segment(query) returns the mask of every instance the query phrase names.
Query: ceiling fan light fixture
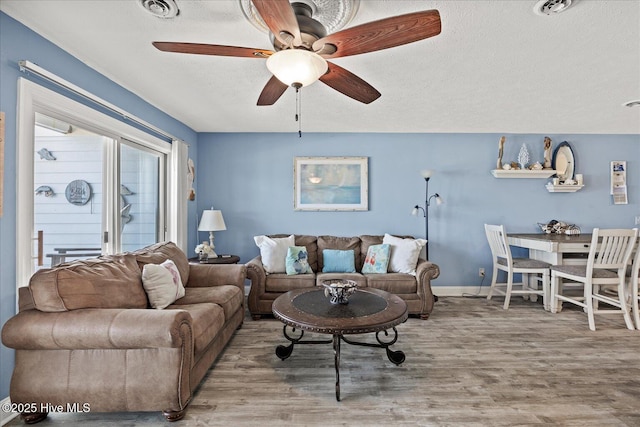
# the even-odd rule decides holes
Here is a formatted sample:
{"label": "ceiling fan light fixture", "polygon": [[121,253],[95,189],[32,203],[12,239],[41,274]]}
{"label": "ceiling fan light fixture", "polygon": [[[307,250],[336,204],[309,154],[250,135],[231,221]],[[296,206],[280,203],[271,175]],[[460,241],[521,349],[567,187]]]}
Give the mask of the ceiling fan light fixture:
{"label": "ceiling fan light fixture", "polygon": [[328,65],[325,59],[313,52],[301,49],[287,49],[275,53],[268,58],[266,62],[267,67],[271,73],[283,83],[288,86],[301,87],[308,86],[316,81],[327,72]]}

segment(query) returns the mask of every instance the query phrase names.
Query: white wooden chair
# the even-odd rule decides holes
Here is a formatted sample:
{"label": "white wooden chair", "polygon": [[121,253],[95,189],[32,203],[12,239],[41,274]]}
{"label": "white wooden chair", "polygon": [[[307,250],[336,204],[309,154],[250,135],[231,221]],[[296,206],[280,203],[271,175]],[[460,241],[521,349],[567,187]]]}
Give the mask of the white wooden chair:
{"label": "white wooden chair", "polygon": [[[493,260],[493,267],[492,280],[487,299],[491,299],[494,293],[505,295],[504,310],[509,308],[511,295],[522,295],[525,299],[530,296],[532,301],[536,301],[538,295],[542,296],[544,308],[548,310],[550,286],[550,264],[545,262],[528,258],[513,258],[510,247],[507,242],[505,229],[503,225],[495,225],[485,224],[485,231],[492,254]],[[503,283],[497,283],[499,270],[507,273],[507,281]],[[513,275],[518,273],[522,274],[522,282],[513,284]],[[542,288],[538,288],[538,282],[542,282]]]}
{"label": "white wooden chair", "polygon": [[640,284],[639,286],[640,278],[640,242],[637,247],[632,267],[630,279],[630,293],[632,304],[632,309],[635,322],[636,328],[640,330],[640,311],[639,307],[640,297]]}
{"label": "white wooden chair", "polygon": [[[587,265],[560,265],[551,267],[551,311],[555,313],[561,310],[561,301],[570,302],[583,308],[587,313],[590,330],[595,330],[594,313],[605,314],[622,313],[628,329],[634,329],[627,300],[626,281],[626,271],[638,234],[638,229],[602,229],[594,228]],[[582,284],[583,292],[582,296],[563,295],[562,283],[560,279],[568,279]],[[600,303],[604,303],[615,308],[601,308]]]}

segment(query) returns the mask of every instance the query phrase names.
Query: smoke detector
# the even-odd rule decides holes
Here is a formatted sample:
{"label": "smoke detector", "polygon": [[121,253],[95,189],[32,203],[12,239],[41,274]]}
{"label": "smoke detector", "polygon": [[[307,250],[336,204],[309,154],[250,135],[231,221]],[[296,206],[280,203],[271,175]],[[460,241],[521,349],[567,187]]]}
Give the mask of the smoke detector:
{"label": "smoke detector", "polygon": [[179,14],[179,10],[177,5],[174,0],[140,0],[139,2],[142,7],[147,11],[153,15],[160,18],[166,19],[170,19],[175,17]]}
{"label": "smoke detector", "polygon": [[572,4],[572,0],[539,0],[534,7],[534,12],[539,15],[553,15],[558,14],[567,10]]}

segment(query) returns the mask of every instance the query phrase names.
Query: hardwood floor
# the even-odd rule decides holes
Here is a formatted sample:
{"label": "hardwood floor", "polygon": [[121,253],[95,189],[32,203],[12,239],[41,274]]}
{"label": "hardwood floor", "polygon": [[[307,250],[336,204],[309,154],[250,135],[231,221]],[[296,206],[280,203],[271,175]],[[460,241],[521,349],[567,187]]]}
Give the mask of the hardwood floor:
{"label": "hardwood floor", "polygon": [[[621,315],[596,316],[597,332],[589,331],[585,313],[568,307],[558,314],[545,313],[540,304],[513,298],[510,310],[503,310],[501,297],[488,301],[483,298],[441,297],[428,321],[412,318],[398,327],[399,340],[392,348],[406,352],[406,362],[398,367],[388,361],[382,349],[342,345],[341,378],[341,402],[336,402],[334,390],[335,377],[332,345],[298,345],[289,359],[282,361],[275,356],[275,346],[287,343],[282,336],[282,324],[275,319],[252,320],[249,316],[198,390],[183,420],[171,425],[182,427],[201,426],[396,426],[640,426],[640,331],[627,330]],[[54,414],[39,425],[92,426],[152,426],[167,424],[159,413],[80,414]],[[22,425],[15,418],[9,425]]]}

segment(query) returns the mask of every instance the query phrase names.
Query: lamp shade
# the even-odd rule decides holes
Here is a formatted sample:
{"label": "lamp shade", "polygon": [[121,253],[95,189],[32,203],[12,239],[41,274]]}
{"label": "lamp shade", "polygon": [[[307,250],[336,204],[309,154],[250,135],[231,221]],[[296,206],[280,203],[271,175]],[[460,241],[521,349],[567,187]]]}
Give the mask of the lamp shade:
{"label": "lamp shade", "polygon": [[434,172],[435,171],[426,169],[427,170],[422,170],[420,173],[422,177],[426,179],[426,178],[430,178],[434,173]]}
{"label": "lamp shade", "polygon": [[328,70],[328,65],[325,59],[313,52],[302,49],[287,49],[275,53],[268,58],[266,62],[267,67],[271,73],[283,83],[289,86],[296,85],[307,86],[318,80]]}
{"label": "lamp shade", "polygon": [[226,230],[226,226],[222,214],[220,210],[204,210],[198,227],[198,231],[219,231]]}

